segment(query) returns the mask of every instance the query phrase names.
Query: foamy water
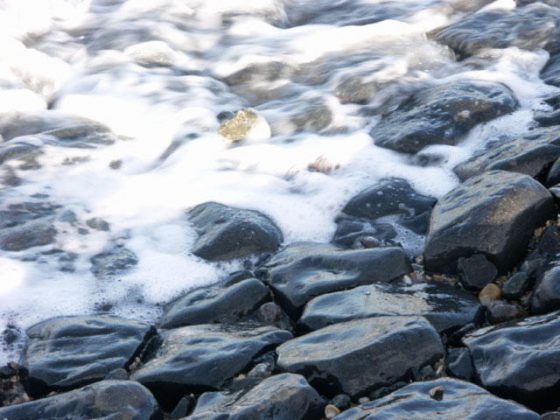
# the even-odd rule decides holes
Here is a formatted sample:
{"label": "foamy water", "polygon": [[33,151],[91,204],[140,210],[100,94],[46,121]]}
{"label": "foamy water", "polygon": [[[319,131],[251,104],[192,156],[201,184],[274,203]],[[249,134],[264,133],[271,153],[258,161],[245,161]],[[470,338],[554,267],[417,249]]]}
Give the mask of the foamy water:
{"label": "foamy water", "polygon": [[[285,241],[330,241],[335,229],[334,219],[349,198],[382,177],[393,176],[408,179],[418,192],[439,197],[458,183],[451,169],[490,139],[523,135],[533,124],[533,110],[544,108],[541,99],[555,90],[537,77],[548,56],[544,51],[529,52],[513,48],[495,51],[473,65],[456,62],[450,50],[426,38],[428,31],[461,18],[470,2],[423,0],[380,1],[376,0],[269,0],[256,2],[241,0],[0,0],[0,113],[15,111],[34,113],[59,111],[105,123],[121,139],[113,145],[91,149],[72,149],[47,145],[37,160],[41,168],[23,171],[12,160],[2,164],[24,180],[18,187],[3,186],[1,207],[29,201],[45,201],[75,212],[77,223],[57,221],[56,244],[20,252],[0,252],[0,330],[10,324],[22,329],[49,316],[93,313],[101,305],[109,305],[114,314],[155,321],[160,313],[160,306],[190,288],[213,283],[242,266],[242,262],[208,263],[189,253],[196,236],[183,217],[186,209],[209,200],[262,211],[274,219],[285,235]],[[368,133],[382,111],[396,100],[420,87],[460,79],[490,80],[505,83],[515,92],[522,106],[517,112],[473,129],[458,146],[432,146],[427,150],[445,157],[438,166],[420,167],[408,156],[376,147]],[[233,145],[218,135],[218,113],[252,106],[267,122],[273,135]],[[139,264],[128,274],[100,281],[91,274],[90,257],[118,243],[137,253]],[[336,89],[351,76],[376,85],[377,93],[364,105],[341,103]],[[298,127],[297,119],[317,103],[330,118],[319,127]],[[258,71],[241,86],[228,86],[246,67],[276,68],[279,75],[269,80]],[[52,248],[76,255],[74,272],[62,272]],[[79,227],[94,216],[110,223],[110,231],[79,232]],[[0,349],[0,363],[18,358],[18,347]],[[513,7],[515,2],[499,0],[486,7]],[[417,248],[422,239],[409,234],[407,246]],[[172,143],[178,146],[172,154],[164,153]],[[109,167],[115,160],[122,162],[119,170]]]}

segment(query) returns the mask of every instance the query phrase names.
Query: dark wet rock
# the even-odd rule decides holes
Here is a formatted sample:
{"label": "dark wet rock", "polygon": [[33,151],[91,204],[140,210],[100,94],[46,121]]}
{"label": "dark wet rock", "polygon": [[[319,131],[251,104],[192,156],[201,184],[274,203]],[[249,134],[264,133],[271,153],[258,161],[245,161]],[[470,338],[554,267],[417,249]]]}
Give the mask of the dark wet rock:
{"label": "dark wet rock", "polygon": [[529,176],[502,171],[490,171],[478,176],[471,178],[441,198],[433,209],[424,255],[424,261],[427,270],[439,272],[454,272],[456,268],[457,259],[483,253],[501,272],[511,269],[523,256],[534,230],[556,215],[553,197],[543,186]]}
{"label": "dark wet rock", "polygon": [[560,86],[560,53],[551,56],[549,60],[545,66],[542,70],[540,75],[543,80],[548,84],[556,86]]}
{"label": "dark wet rock", "polygon": [[530,277],[529,277],[526,272],[522,272],[522,271],[514,274],[506,280],[502,287],[502,294],[504,298],[512,300],[521,298],[530,287],[532,282]]}
{"label": "dark wet rock", "polygon": [[374,220],[384,217],[391,216],[396,217],[396,223],[408,228],[413,231],[421,234],[426,232],[428,226],[430,213],[437,200],[434,198],[417,193],[406,180],[398,178],[386,178],[379,181],[374,185],[362,191],[352,198],[344,207],[343,211],[346,215]]}
{"label": "dark wet rock", "polygon": [[560,420],[560,411],[553,411],[555,412],[550,412],[546,413],[541,416],[541,420]]}
{"label": "dark wet rock", "polygon": [[560,265],[547,271],[537,285],[531,298],[531,312],[537,314],[541,314],[554,311],[560,309]]}
{"label": "dark wet rock", "polygon": [[269,298],[269,289],[261,282],[254,278],[250,278],[234,284],[228,287],[219,286],[205,287],[191,291],[170,304],[167,308],[160,323],[162,328],[175,328],[180,326],[211,323],[234,322],[256,309]]}
{"label": "dark wet rock", "polygon": [[447,372],[453,377],[469,381],[473,378],[473,368],[469,350],[466,348],[453,348],[448,350],[446,361]]}
{"label": "dark wet rock", "polygon": [[416,153],[426,146],[434,144],[456,144],[472,128],[476,125],[493,119],[511,112],[517,108],[518,103],[512,91],[504,85],[494,83],[475,81],[461,81],[428,87],[417,92],[404,102],[394,111],[386,115],[382,119],[370,132],[376,145],[405,153]]}
{"label": "dark wet rock", "polygon": [[53,224],[54,220],[51,218],[43,218],[30,221],[24,224],[0,230],[0,249],[8,251],[21,251],[32,247],[48,245],[54,242],[57,233]]}
{"label": "dark wet rock", "polygon": [[128,380],[129,378],[129,374],[127,370],[123,368],[118,368],[113,370],[106,375],[104,379],[109,380]]}
{"label": "dark wet rock", "polygon": [[271,110],[267,112],[266,108],[263,108],[263,114],[270,123],[273,135],[290,135],[295,133],[308,132],[321,132],[327,129],[333,120],[333,113],[329,106],[323,99],[317,98],[298,97],[293,101],[286,102],[286,101],[273,102],[267,107]]}
{"label": "dark wet rock", "polygon": [[24,386],[27,382],[28,373],[27,369],[12,362],[0,367],[0,407],[16,404],[24,403],[30,400],[29,396],[26,391]]}
{"label": "dark wet rock", "polygon": [[487,305],[488,315],[489,322],[493,324],[497,324],[522,318],[526,317],[528,315],[524,308],[517,304],[508,303],[500,300],[491,302]]}
{"label": "dark wet rock", "polygon": [[235,208],[212,202],[208,202],[192,208],[187,215],[199,235],[192,252],[196,255],[208,260],[221,260],[245,257],[254,254],[275,251],[284,239],[282,233],[272,220],[265,215],[257,211]]}
{"label": "dark wet rock", "polygon": [[99,123],[85,118],[73,116],[56,111],[45,111],[45,112],[30,114],[12,113],[6,113],[0,117],[0,135],[6,140],[14,139],[21,136],[39,135],[38,138],[41,142],[52,145],[65,147],[92,148],[101,145],[109,145],[115,142],[116,138],[107,127]]}
{"label": "dark wet rock", "polygon": [[66,389],[80,386],[103,378],[114,369],[127,368],[139,351],[142,344],[153,332],[151,327],[144,323],[112,316],[87,316],[65,317],[50,319],[30,327],[27,331],[29,339],[25,355],[26,366],[28,367],[30,380],[39,393],[44,386],[53,389]]}
{"label": "dark wet rock", "polygon": [[129,419],[134,420],[155,419],[159,414],[159,409],[156,401],[150,392],[140,384],[130,381],[117,381],[109,380],[90,385],[80,389],[27,403],[0,408],[0,418],[12,420],[45,419],[57,420],[94,418]]}
{"label": "dark wet rock", "polygon": [[540,48],[544,48],[551,52],[557,51],[558,47],[557,40],[560,35],[559,27],[560,19],[560,10],[541,3],[537,3],[509,10],[503,9],[495,9],[473,14],[462,19],[455,23],[432,34],[435,40],[450,47],[461,57],[470,56],[485,48],[500,48],[517,47],[533,51]]}
{"label": "dark wet rock", "polygon": [[289,341],[278,347],[278,366],[285,371],[302,374],[307,377],[311,384],[324,395],[333,396],[342,392],[355,398],[380,389],[393,386],[401,381],[410,379],[412,370],[419,371],[422,367],[432,364],[443,357],[444,351],[438,332],[422,317],[378,317],[367,319],[351,321],[329,326]]}
{"label": "dark wet rock", "polygon": [[108,231],[110,230],[110,226],[108,222],[100,218],[91,218],[86,221],[86,225],[92,229],[98,230],[101,231]]}
{"label": "dark wet rock", "polygon": [[222,393],[206,393],[201,396],[194,411],[189,419],[195,420],[230,420],[255,419],[270,420],[274,419],[283,420],[300,420],[319,418],[324,405],[324,401],[315,390],[307,382],[303,376],[287,373],[269,377],[246,393],[236,393],[229,395]]}
{"label": "dark wet rock", "polygon": [[361,285],[391,281],[412,271],[408,258],[402,249],[398,247],[355,250],[341,250],[331,245],[312,243],[297,243],[289,246],[276,254],[262,267],[263,279],[272,289],[278,301],[291,317],[297,317],[307,302],[316,296]]}
{"label": "dark wet rock", "polygon": [[[498,398],[478,386],[460,380],[448,378],[443,378],[432,381],[413,383],[402,388],[382,398],[361,405],[346,411],[334,418],[338,420],[398,420],[402,419],[413,420],[423,420],[431,418],[452,419],[473,419],[512,420],[539,420],[539,415],[514,402]],[[440,390],[442,398],[434,398],[436,388]]]}
{"label": "dark wet rock", "polygon": [[55,215],[57,211],[61,206],[46,202],[40,202],[31,201],[27,202],[8,205],[7,208],[0,210],[0,229],[22,225],[33,220],[50,217]]}
{"label": "dark wet rock", "polygon": [[560,110],[556,110],[554,111],[535,111],[533,119],[538,123],[540,127],[551,127],[555,126],[560,125]]}
{"label": "dark wet rock", "polygon": [[289,317],[283,310],[280,306],[273,302],[267,302],[260,306],[255,314],[255,318],[257,322],[267,325],[273,325],[279,328],[288,330],[292,330],[292,325],[291,321]]}
{"label": "dark wet rock", "polygon": [[327,294],[312,299],[306,306],[300,321],[304,327],[314,330],[332,324],[358,319],[382,316],[399,315],[411,316],[418,315],[424,316],[440,332],[456,329],[477,320],[481,307],[477,299],[467,292],[458,288],[438,283],[422,283],[410,286],[391,283],[392,284],[377,284],[359,287],[349,290]]}
{"label": "dark wet rock", "polygon": [[557,185],[551,188],[550,189],[551,194],[553,195],[556,201],[556,202],[560,203],[560,184]]}
{"label": "dark wet rock", "polygon": [[389,223],[385,223],[375,222],[368,219],[340,215],[336,218],[337,228],[333,237],[332,241],[335,245],[355,249],[397,246],[398,234],[394,226]]}
{"label": "dark wet rock", "polygon": [[338,394],[330,400],[330,404],[334,405],[335,406],[341,410],[344,410],[350,407],[352,402],[350,397],[346,394]]}
{"label": "dark wet rock", "polygon": [[470,351],[478,380],[482,386],[500,397],[513,399],[538,411],[557,408],[560,404],[560,371],[556,362],[560,357],[560,347],[558,341],[558,332],[560,328],[560,312],[527,318],[521,321],[503,324],[478,330],[465,337],[463,341]]}
{"label": "dark wet rock", "polygon": [[92,265],[91,270],[94,275],[99,278],[105,278],[117,275],[123,274],[139,263],[135,253],[125,247],[117,246],[107,251],[94,255],[91,259],[91,263]]}
{"label": "dark wet rock", "polygon": [[458,269],[460,276],[461,282],[465,288],[476,291],[482,289],[496,278],[498,272],[495,266],[482,254],[476,254],[467,258],[460,258],[458,261]]}
{"label": "dark wet rock", "polygon": [[174,406],[185,393],[219,389],[227,380],[247,368],[256,356],[290,339],[292,336],[289,332],[271,327],[257,327],[253,325],[231,325],[210,324],[206,325],[189,326],[161,332],[162,343],[147,362],[131,375],[131,379],[138,381],[148,386],[164,406]]}
{"label": "dark wet rock", "polygon": [[0,146],[0,164],[13,160],[21,160],[27,162],[33,161],[35,159],[41,154],[43,153],[41,147],[43,143],[27,138],[20,138],[5,143]]}
{"label": "dark wet rock", "polygon": [[193,404],[195,399],[188,397],[182,397],[179,401],[173,410],[168,416],[172,419],[180,419],[186,416],[192,409]]}
{"label": "dark wet rock", "polygon": [[545,185],[550,186],[548,187],[556,185],[560,183],[560,159],[557,159],[551,167],[546,178]]}
{"label": "dark wet rock", "polygon": [[[550,144],[548,140],[530,140],[518,139],[492,148],[477,155],[454,168],[454,171],[462,181],[490,170],[502,170],[516,172],[528,175],[532,177],[541,177],[545,175],[549,168],[560,155],[560,146],[554,144]],[[545,135],[550,133],[544,132]]]}

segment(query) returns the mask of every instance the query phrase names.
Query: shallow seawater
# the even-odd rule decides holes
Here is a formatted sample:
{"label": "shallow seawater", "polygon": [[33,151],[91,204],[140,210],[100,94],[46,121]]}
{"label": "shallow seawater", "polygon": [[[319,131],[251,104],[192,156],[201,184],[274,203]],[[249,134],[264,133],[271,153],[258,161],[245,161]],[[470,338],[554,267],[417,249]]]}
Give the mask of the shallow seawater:
{"label": "shallow seawater", "polygon": [[[46,146],[33,169],[23,169],[10,160],[1,168],[22,180],[18,185],[2,184],[0,207],[32,201],[49,202],[73,213],[77,222],[57,221],[56,244],[17,252],[0,251],[0,330],[11,324],[21,329],[51,316],[91,313],[103,308],[126,317],[155,320],[162,304],[191,288],[215,282],[241,267],[243,262],[209,263],[189,253],[196,236],[183,215],[191,206],[211,200],[234,206],[259,210],[272,217],[284,233],[285,241],[330,241],[335,230],[334,219],[349,198],[381,178],[391,176],[406,178],[419,193],[440,197],[458,183],[451,169],[490,139],[518,136],[531,128],[533,111],[544,107],[541,99],[554,90],[537,77],[548,56],[544,51],[529,52],[513,48],[496,51],[475,61],[457,62],[450,50],[428,39],[426,32],[457,20],[485,2],[490,7],[513,7],[513,1],[405,0],[267,0],[256,2],[241,0],[0,0],[0,112],[49,113],[56,111],[92,119],[106,125],[119,137],[116,144],[87,149]],[[507,84],[522,103],[519,111],[473,129],[458,146],[432,146],[426,151],[443,157],[432,166],[418,166],[411,157],[374,146],[368,133],[381,114],[420,87],[460,79],[490,80]],[[268,122],[272,135],[233,145],[218,135],[218,113],[252,106]],[[92,276],[90,257],[116,244],[124,245],[138,255],[138,265],[127,274],[102,281]],[[364,101],[347,101],[344,89],[352,79],[368,86],[374,92]],[[77,227],[93,217],[109,222],[110,231],[82,230]],[[422,238],[402,232],[403,245],[413,250],[421,247]],[[18,357],[17,346],[0,350],[0,363]],[[59,254],[73,255],[73,270],[61,270]]]}

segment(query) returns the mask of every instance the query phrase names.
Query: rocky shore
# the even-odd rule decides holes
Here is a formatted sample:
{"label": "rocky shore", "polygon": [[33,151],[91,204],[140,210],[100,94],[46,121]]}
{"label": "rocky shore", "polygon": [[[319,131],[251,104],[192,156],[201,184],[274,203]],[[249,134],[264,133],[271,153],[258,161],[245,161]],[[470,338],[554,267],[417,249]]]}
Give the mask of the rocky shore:
{"label": "rocky shore", "polygon": [[[439,198],[421,193],[404,177],[389,176],[378,179],[341,204],[331,242],[292,242],[272,215],[211,200],[183,210],[181,222],[197,235],[188,252],[205,262],[235,268],[209,285],[192,288],[160,305],[160,315],[152,322],[113,313],[114,302],[100,302],[93,313],[49,318],[21,331],[15,324],[2,331],[3,347],[23,342],[21,358],[0,368],[0,420],[109,418],[114,419],[339,419],[560,419],[560,93],[542,97],[543,106],[532,113],[533,125],[524,135],[498,137],[452,168],[459,184]],[[457,146],[476,127],[512,113],[525,105],[505,83],[462,76],[442,84],[419,85],[375,109],[372,98],[383,89],[358,79],[336,86],[338,101],[364,107],[379,121],[367,128],[373,145],[399,153],[418,167],[438,165],[443,157],[424,148]],[[448,2],[462,18],[428,33],[429,41],[449,50],[456,61],[476,64],[507,48],[547,51],[549,58],[539,75],[546,84],[560,87],[560,1],[535,2],[518,0],[514,8],[481,8],[490,2]],[[23,176],[42,168],[41,156],[62,151],[100,151],[125,141],[104,124],[52,108],[42,112],[0,113],[0,160],[5,191],[27,185]],[[8,201],[0,211],[0,250],[24,261],[29,250],[41,249],[32,261],[53,260],[61,273],[79,270],[80,253],[58,248],[60,235],[110,235],[114,226],[93,214],[89,219],[37,192],[18,202]],[[216,132],[235,145],[260,137],[268,116],[266,106],[287,93],[273,90],[274,81],[288,77],[300,84],[305,72],[269,62],[267,66],[250,66],[219,80],[236,93],[246,88],[245,105],[266,104],[249,114],[235,109],[214,115]],[[88,270],[106,288],[142,264],[128,236],[121,234],[88,259]],[[281,131],[327,133],[333,119],[321,102],[311,101],[309,112],[293,120],[289,128],[271,125],[264,137]],[[327,176],[336,169],[316,161],[306,173]],[[420,248],[406,246],[403,232],[421,240]],[[180,146],[181,141],[172,144],[160,158],[165,162]],[[122,162],[112,159],[108,171],[122,171]],[[82,164],[78,156],[61,164],[69,167]],[[146,67],[168,66],[144,57]],[[395,1],[388,13],[404,13]],[[367,21],[350,21],[357,26],[372,23]]]}

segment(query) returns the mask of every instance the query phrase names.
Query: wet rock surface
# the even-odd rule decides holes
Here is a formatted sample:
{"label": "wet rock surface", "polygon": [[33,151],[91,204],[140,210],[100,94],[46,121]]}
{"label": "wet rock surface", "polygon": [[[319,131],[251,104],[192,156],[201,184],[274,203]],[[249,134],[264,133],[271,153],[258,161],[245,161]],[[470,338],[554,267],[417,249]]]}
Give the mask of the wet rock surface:
{"label": "wet rock surface", "polygon": [[[289,341],[278,347],[278,366],[283,370],[304,375],[313,386],[325,395],[330,396],[343,392],[355,398],[380,389],[393,386],[399,382],[411,379],[412,370],[417,370],[434,363],[442,357],[444,352],[441,340],[435,329],[422,317],[378,317],[369,319],[351,321],[329,326]],[[402,346],[403,341],[407,342],[408,346]],[[367,365],[362,362],[368,360]]]}
{"label": "wet rock surface", "polygon": [[193,412],[189,419],[195,420],[242,419],[249,418],[270,419],[301,420],[321,417],[324,401],[317,392],[307,382],[301,375],[287,373],[273,376],[265,380],[247,392],[242,392],[230,394],[218,393],[206,393],[201,395]]}
{"label": "wet rock surface", "polygon": [[375,283],[391,281],[410,272],[411,268],[408,258],[402,249],[397,247],[357,250],[341,250],[334,246],[326,244],[306,243],[298,243],[287,247],[272,257],[261,269],[263,281],[273,290],[275,296],[290,316],[297,317],[307,302],[314,297],[327,293],[361,285]]}
{"label": "wet rock surface", "polygon": [[118,368],[127,368],[141,349],[142,344],[152,333],[151,327],[144,323],[111,316],[94,316],[64,317],[44,321],[27,329],[28,344],[25,354],[25,364],[29,371],[29,379],[36,394],[41,394],[47,389],[69,389],[102,379],[111,371]]}
{"label": "wet rock surface", "polygon": [[560,370],[555,362],[559,357],[560,347],[558,341],[558,330],[560,326],[560,314],[556,312],[547,315],[532,317],[516,322],[503,324],[476,331],[462,339],[470,351],[477,377],[483,387],[500,397],[514,400],[538,411],[557,408],[559,404]]}
{"label": "wet rock surface", "polygon": [[283,241],[282,233],[272,220],[263,214],[256,211],[234,208],[217,203],[209,202],[197,206],[189,211],[188,218],[199,235],[193,250],[194,254],[208,260],[221,260],[244,257],[254,254],[275,251]]}
{"label": "wet rock surface", "polygon": [[313,299],[307,304],[299,322],[305,327],[314,330],[332,324],[351,320],[381,316],[397,315],[402,316],[423,316],[441,333],[445,331],[459,328],[477,320],[481,307],[478,301],[469,293],[458,288],[443,284],[433,283],[422,283],[409,286],[391,283],[392,284],[377,284],[357,287],[350,290],[326,294]]}
{"label": "wet rock surface", "polygon": [[198,392],[218,389],[229,379],[246,368],[256,356],[274,348],[293,336],[287,331],[271,327],[261,327],[253,325],[229,325],[213,324],[182,327],[161,332],[161,344],[146,362],[132,374],[131,379],[138,381],[150,388],[163,405],[175,404],[185,392]]}
{"label": "wet rock surface", "polygon": [[244,316],[255,310],[269,298],[269,289],[261,282],[255,278],[247,279],[226,287],[220,286],[209,287],[193,290],[169,305],[160,322],[161,328],[175,328],[181,326],[208,323],[218,323],[238,321]]}
{"label": "wet rock surface", "polygon": [[560,20],[560,9],[538,2],[509,10],[499,8],[473,14],[455,23],[432,34],[435,40],[449,46],[461,57],[470,56],[483,49],[490,48],[507,48],[513,46],[530,50],[541,48],[547,49],[550,53],[558,50],[558,24]]}
{"label": "wet rock surface", "polygon": [[527,246],[535,228],[543,224],[556,214],[551,194],[543,186],[528,176],[500,171],[492,171],[470,179],[441,198],[433,210],[424,256],[427,269],[435,271],[456,271],[457,258],[470,256],[474,254],[482,254],[501,271],[507,270],[517,263],[526,252]]}
{"label": "wet rock surface", "polygon": [[382,179],[374,185],[362,191],[355,196],[347,203],[343,209],[343,213],[349,216],[368,219],[375,221],[381,218],[394,216],[395,222],[417,233],[422,234],[426,231],[431,211],[436,202],[435,198],[423,195],[416,192],[406,180],[397,178]]}
{"label": "wet rock surface", "polygon": [[91,259],[91,272],[97,277],[102,279],[105,278],[126,273],[138,263],[138,259],[135,253],[127,248],[122,246],[117,246],[115,247],[95,255]]}
{"label": "wet rock surface", "polygon": [[547,83],[556,86],[560,86],[560,53],[555,53],[557,54],[552,55],[547,63],[540,73],[541,78]]}
{"label": "wet rock surface", "polygon": [[[429,418],[468,419],[489,418],[500,420],[514,419],[525,420],[537,420],[541,417],[536,413],[514,402],[499,398],[479,387],[470,383],[454,379],[445,378],[432,381],[415,383],[406,386],[390,394],[383,398],[372,401],[346,411],[334,418],[338,420],[379,419],[395,420],[404,418],[417,420]],[[435,398],[436,394],[434,390],[440,390],[441,396]]]}
{"label": "wet rock surface", "polygon": [[[454,171],[462,181],[490,170],[503,170],[521,173],[534,177],[542,177],[556,160],[560,155],[560,146],[550,143],[549,139],[537,140],[526,140],[520,139],[500,145],[480,154],[457,166]],[[550,133],[544,131],[545,136]],[[555,141],[558,135],[554,136]]]}
{"label": "wet rock surface", "polygon": [[123,418],[138,420],[157,418],[160,412],[157,402],[151,393],[139,383],[131,381],[111,381],[103,381],[73,391],[26,403],[7,407],[0,407],[0,418],[12,420],[25,420],[33,418],[53,419],[111,418]]}
{"label": "wet rock surface", "polygon": [[455,144],[472,128],[476,125],[509,113],[516,109],[518,105],[517,100],[511,90],[504,85],[485,82],[474,82],[464,81],[433,86],[419,91],[404,102],[394,111],[386,115],[382,119],[370,132],[376,145],[405,153],[416,153],[426,146],[434,144],[442,144],[451,145]]}
{"label": "wet rock surface", "polygon": [[531,311],[535,314],[541,314],[554,311],[560,309],[560,266],[556,266],[546,272],[537,284],[531,299]]}

